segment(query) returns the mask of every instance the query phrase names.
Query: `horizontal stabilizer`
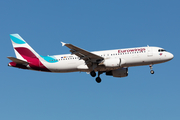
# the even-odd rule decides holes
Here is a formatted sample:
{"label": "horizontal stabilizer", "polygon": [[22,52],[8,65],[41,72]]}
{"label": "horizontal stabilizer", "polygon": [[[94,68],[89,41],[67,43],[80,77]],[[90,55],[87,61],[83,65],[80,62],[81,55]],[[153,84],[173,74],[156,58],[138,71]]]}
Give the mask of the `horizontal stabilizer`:
{"label": "horizontal stabilizer", "polygon": [[30,64],[27,62],[22,60],[12,57],[6,57],[9,59],[18,64]]}

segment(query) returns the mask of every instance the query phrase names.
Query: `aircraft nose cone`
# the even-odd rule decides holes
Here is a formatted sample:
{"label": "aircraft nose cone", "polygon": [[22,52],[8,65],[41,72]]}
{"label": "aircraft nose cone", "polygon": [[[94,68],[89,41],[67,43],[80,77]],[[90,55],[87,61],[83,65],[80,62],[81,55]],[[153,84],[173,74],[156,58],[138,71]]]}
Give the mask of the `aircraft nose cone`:
{"label": "aircraft nose cone", "polygon": [[174,58],[174,55],[171,53],[169,53],[168,57],[170,60]]}
{"label": "aircraft nose cone", "polygon": [[174,56],[171,52],[170,54],[170,58],[173,59],[174,57]]}

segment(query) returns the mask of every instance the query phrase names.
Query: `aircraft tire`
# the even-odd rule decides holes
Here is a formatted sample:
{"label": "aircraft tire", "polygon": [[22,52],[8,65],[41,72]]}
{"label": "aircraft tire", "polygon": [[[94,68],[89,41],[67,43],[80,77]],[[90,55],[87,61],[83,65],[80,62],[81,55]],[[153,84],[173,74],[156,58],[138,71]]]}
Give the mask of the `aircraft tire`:
{"label": "aircraft tire", "polygon": [[95,71],[91,71],[90,74],[93,78],[94,77],[96,76],[96,72]]}
{"label": "aircraft tire", "polygon": [[96,80],[97,83],[100,83],[101,82],[101,78],[99,77],[97,77]]}
{"label": "aircraft tire", "polygon": [[152,74],[154,74],[154,71],[152,70],[149,72]]}

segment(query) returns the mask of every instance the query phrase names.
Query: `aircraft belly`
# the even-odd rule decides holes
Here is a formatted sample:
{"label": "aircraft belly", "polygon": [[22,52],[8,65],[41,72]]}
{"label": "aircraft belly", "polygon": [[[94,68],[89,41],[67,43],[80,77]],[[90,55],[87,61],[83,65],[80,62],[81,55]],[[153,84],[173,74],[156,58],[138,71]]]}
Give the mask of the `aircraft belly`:
{"label": "aircraft belly", "polygon": [[63,61],[61,62],[44,64],[51,72],[73,72],[80,71],[77,69],[77,65],[78,66],[82,63],[80,62],[76,62],[78,61],[72,62],[74,61],[69,62],[65,62]]}
{"label": "aircraft belly", "polygon": [[159,60],[158,56],[155,56],[155,55],[151,57],[149,57],[145,55],[142,55],[138,57],[134,57],[134,55],[131,59],[127,58],[129,59],[125,58],[124,58],[126,62],[127,63],[123,66],[125,67],[140,66],[144,65],[157,64],[163,62]]}

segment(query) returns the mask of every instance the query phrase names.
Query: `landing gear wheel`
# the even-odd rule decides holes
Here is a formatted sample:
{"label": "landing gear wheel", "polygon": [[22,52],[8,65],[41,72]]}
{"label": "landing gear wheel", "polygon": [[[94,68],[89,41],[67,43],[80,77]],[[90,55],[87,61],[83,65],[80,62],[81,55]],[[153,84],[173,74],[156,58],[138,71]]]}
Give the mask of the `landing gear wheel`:
{"label": "landing gear wheel", "polygon": [[100,83],[101,82],[101,78],[99,77],[97,77],[96,80],[97,83]]}
{"label": "landing gear wheel", "polygon": [[93,78],[94,77],[96,76],[96,72],[95,71],[91,71],[90,74]]}
{"label": "landing gear wheel", "polygon": [[153,74],[154,74],[154,70],[153,72],[152,67],[153,69],[152,64],[149,65],[149,66],[151,70],[150,73]]}
{"label": "landing gear wheel", "polygon": [[152,70],[149,72],[152,74],[154,74],[154,71]]}

